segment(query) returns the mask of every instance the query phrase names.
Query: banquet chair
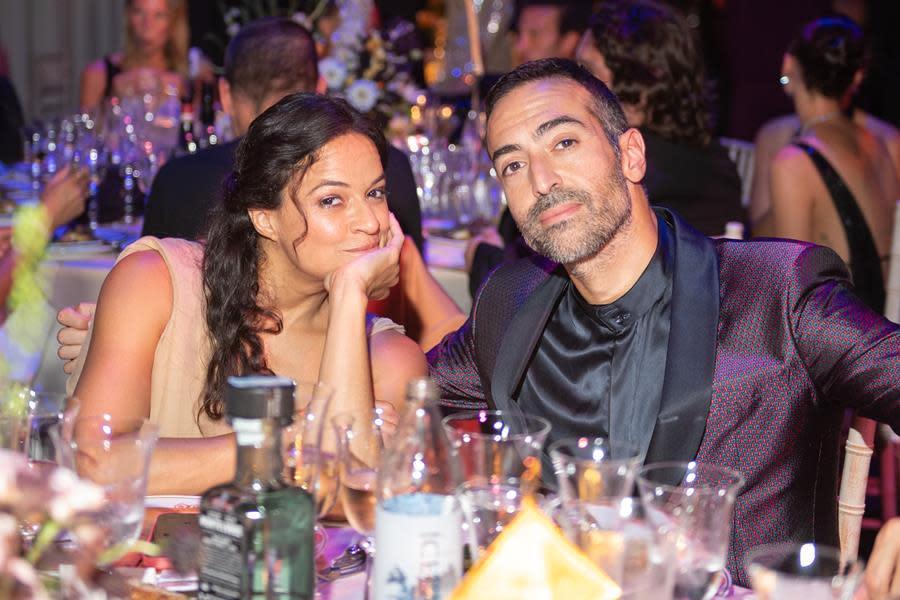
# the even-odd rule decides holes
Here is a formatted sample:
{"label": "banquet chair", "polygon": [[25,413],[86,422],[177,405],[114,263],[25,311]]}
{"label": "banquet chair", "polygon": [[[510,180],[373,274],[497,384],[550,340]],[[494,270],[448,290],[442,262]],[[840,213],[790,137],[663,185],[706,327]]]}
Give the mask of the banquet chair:
{"label": "banquet chair", "polygon": [[[839,510],[838,518],[842,559],[847,560],[857,557],[861,529],[877,529],[889,519],[897,515],[897,464],[900,453],[900,439],[888,429],[882,437],[885,443],[879,458],[880,473],[877,478],[869,478],[870,461],[874,451],[878,425],[873,421],[856,415],[851,425],[845,448],[845,457],[838,504]],[[894,218],[884,314],[890,320],[900,323],[900,201],[896,202]],[[881,497],[881,515],[877,518],[864,518],[866,495]]]}
{"label": "banquet chair", "polygon": [[753,143],[736,139],[723,137],[719,139],[720,144],[727,150],[729,157],[735,164],[741,180],[741,199],[742,205],[745,209],[749,205],[750,197],[750,193],[754,169],[754,161],[755,147]]}

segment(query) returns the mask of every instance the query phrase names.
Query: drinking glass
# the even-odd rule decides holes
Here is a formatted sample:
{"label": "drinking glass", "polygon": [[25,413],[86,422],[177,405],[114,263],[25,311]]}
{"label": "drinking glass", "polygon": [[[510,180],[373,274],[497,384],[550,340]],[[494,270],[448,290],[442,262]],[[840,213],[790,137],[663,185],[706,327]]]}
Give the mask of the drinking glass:
{"label": "drinking glass", "polygon": [[464,527],[473,560],[477,560],[503,529],[518,514],[523,496],[535,493],[540,482],[542,448],[551,424],[543,417],[500,411],[469,411],[446,416],[442,422],[461,466],[463,482],[457,494],[463,510],[465,521]]}
{"label": "drinking glass", "polygon": [[714,465],[695,462],[666,462],[647,465],[638,471],[637,478],[641,498],[648,520],[663,531],[674,546],[676,571],[674,598],[697,600],[712,598],[719,586],[724,566],[732,519],[733,508],[737,492],[744,483],[743,476],[732,470]]}
{"label": "drinking glass", "polygon": [[851,600],[862,582],[864,567],[861,559],[846,563],[841,561],[840,551],[835,548],[809,543],[786,543],[759,546],[748,553],[746,559],[747,569],[754,592],[760,600],[783,600],[799,598],[806,600]]}
{"label": "drinking glass", "polygon": [[0,448],[19,453],[24,452],[28,427],[26,418],[7,414],[2,414],[0,417]]}
{"label": "drinking glass", "polygon": [[366,538],[362,545],[371,555],[374,551],[374,538],[377,497],[376,490],[377,471],[384,445],[382,430],[384,423],[381,409],[377,409],[365,414],[358,414],[346,412],[336,415],[332,420],[338,444],[338,467],[339,493],[345,514],[352,528]]}
{"label": "drinking glass", "polygon": [[128,419],[103,415],[77,418],[71,428],[64,428],[64,435],[76,472],[81,478],[90,480],[102,487],[106,496],[106,503],[102,509],[87,516],[91,522],[99,525],[106,533],[106,542],[111,546],[130,542],[136,540],[140,532],[144,514],[144,500],[147,484],[149,462],[158,437],[158,429],[146,419]]}
{"label": "drinking glass", "polygon": [[322,518],[333,508],[336,502],[338,485],[337,472],[336,439],[324,428],[333,392],[332,388],[323,383],[297,382],[295,390],[295,401],[297,409],[292,424],[283,429],[283,439],[287,442],[283,454],[284,465],[286,470],[286,480],[307,491],[315,498],[318,518]]}
{"label": "drinking glass", "polygon": [[[624,497],[615,502],[604,500],[602,504],[575,499],[563,504],[561,499],[549,512],[569,540],[579,548],[622,588],[622,599],[637,600],[671,600],[674,586],[673,547],[664,532],[647,519],[639,500],[631,497]],[[610,518],[609,511],[615,511],[615,518]]]}
{"label": "drinking glass", "polygon": [[559,487],[559,495],[564,503],[575,500],[586,501],[598,506],[609,505],[616,514],[621,500],[632,495],[636,472],[640,462],[639,451],[636,446],[625,444],[616,449],[615,458],[609,442],[605,437],[579,437],[558,440],[549,446],[549,452]]}

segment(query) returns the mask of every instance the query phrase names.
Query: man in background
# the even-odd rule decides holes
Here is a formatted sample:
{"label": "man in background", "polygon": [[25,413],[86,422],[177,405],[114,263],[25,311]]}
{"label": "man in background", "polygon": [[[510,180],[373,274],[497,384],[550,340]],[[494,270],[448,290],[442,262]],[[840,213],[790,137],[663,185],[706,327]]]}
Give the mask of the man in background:
{"label": "man in background", "polygon": [[512,60],[514,67],[529,61],[545,58],[573,58],[580,38],[587,26],[592,3],[581,0],[520,0],[517,4],[513,33],[515,41],[512,51]]}

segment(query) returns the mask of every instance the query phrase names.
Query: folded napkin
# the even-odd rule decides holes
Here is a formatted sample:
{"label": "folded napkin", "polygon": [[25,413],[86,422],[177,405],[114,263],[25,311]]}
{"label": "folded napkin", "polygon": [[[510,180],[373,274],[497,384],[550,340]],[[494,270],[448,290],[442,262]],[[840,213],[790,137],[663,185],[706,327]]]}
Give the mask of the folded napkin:
{"label": "folded napkin", "polygon": [[537,598],[559,600],[613,600],[621,597],[622,590],[614,581],[568,540],[549,518],[543,514],[531,499],[525,499],[519,513],[494,541],[483,556],[466,575],[461,584],[453,593],[450,600],[470,600],[488,598],[492,600],[521,600]]}

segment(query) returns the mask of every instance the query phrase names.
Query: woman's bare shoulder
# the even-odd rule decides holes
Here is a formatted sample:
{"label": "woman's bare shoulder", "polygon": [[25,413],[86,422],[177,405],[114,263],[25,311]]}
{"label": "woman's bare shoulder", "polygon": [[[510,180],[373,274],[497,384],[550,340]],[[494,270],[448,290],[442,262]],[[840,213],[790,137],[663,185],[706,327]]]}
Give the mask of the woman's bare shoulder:
{"label": "woman's bare shoulder", "polygon": [[116,263],[102,285],[98,305],[100,310],[105,305],[128,310],[134,307],[140,307],[148,311],[164,313],[167,321],[172,306],[172,287],[170,274],[165,261],[159,253],[153,250],[144,250],[129,254]]}

